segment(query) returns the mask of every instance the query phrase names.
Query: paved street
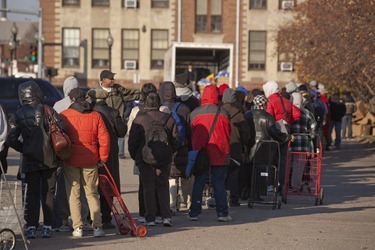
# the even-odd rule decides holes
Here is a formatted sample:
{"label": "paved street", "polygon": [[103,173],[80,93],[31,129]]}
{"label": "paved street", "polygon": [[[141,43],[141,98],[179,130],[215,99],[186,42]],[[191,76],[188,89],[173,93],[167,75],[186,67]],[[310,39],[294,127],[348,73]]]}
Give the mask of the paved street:
{"label": "paved street", "polygon": [[[107,236],[103,238],[93,238],[91,234],[79,239],[71,237],[71,233],[54,233],[52,238],[31,240],[29,249],[117,249],[248,249],[375,249],[375,159],[374,146],[345,141],[339,151],[332,150],[326,153],[323,159],[322,185],[325,191],[325,198],[322,206],[314,206],[314,197],[288,197],[288,204],[283,204],[280,210],[272,210],[270,206],[261,206],[257,205],[252,209],[248,208],[244,200],[241,207],[230,208],[230,215],[235,219],[229,223],[217,223],[214,211],[205,209],[198,222],[191,222],[186,220],[186,211],[182,211],[173,218],[173,227],[167,228],[162,226],[158,226],[148,229],[148,235],[144,238],[118,235],[116,230],[106,230]],[[122,196],[131,213],[136,217],[138,212],[137,199],[138,177],[133,175],[133,163],[127,154],[127,160],[121,160]],[[15,173],[17,169],[17,154],[12,150],[9,159],[11,165],[10,172]],[[17,249],[24,249],[19,241]]]}

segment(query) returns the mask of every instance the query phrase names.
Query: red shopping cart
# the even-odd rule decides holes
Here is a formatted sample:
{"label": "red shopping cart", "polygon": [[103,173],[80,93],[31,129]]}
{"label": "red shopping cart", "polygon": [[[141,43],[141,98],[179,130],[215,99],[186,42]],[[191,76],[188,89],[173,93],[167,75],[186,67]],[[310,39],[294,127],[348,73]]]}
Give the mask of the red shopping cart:
{"label": "red shopping cart", "polygon": [[323,205],[324,191],[321,185],[322,154],[322,143],[319,136],[313,137],[309,134],[293,134],[295,137],[300,136],[304,136],[308,138],[309,142],[312,146],[312,150],[307,152],[292,151],[290,146],[292,142],[289,142],[287,156],[285,183],[282,198],[283,202],[287,204],[287,196],[290,195],[315,196],[315,205]]}
{"label": "red shopping cart", "polygon": [[115,182],[106,165],[104,165],[103,169],[105,173],[99,173],[99,185],[103,194],[109,205],[111,209],[113,215],[118,226],[119,231],[121,235],[126,235],[130,232],[131,236],[135,236],[142,237],[146,236],[147,232],[147,228],[143,225],[137,225],[134,220],[127,208],[116,186]]}

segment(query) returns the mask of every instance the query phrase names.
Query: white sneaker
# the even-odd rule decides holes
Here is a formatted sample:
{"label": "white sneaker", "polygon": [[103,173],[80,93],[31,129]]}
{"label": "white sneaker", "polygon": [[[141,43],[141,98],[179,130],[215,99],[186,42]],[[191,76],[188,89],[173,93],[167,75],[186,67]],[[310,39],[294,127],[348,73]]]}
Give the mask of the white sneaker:
{"label": "white sneaker", "polygon": [[191,221],[198,221],[199,220],[198,217],[194,217],[188,216],[188,220]]}
{"label": "white sneaker", "polygon": [[95,227],[93,230],[93,236],[96,237],[101,237],[105,236],[105,233],[101,227]]}
{"label": "white sneaker", "polygon": [[147,221],[146,226],[155,226],[156,225],[154,221],[150,221],[152,222],[148,222]]}
{"label": "white sneaker", "polygon": [[228,215],[229,216],[222,217],[218,217],[218,221],[221,222],[228,222],[232,221],[232,217]]}
{"label": "white sneaker", "polygon": [[138,223],[142,224],[146,224],[146,219],[143,217],[139,217],[138,219]]}
{"label": "white sneaker", "polygon": [[75,237],[82,237],[83,235],[83,230],[80,226],[79,228],[77,228],[73,231],[72,235]]}
{"label": "white sneaker", "polygon": [[171,227],[173,225],[172,222],[171,218],[165,218],[163,221],[163,225],[167,227]]}
{"label": "white sneaker", "polygon": [[155,220],[155,223],[158,224],[162,224],[163,223],[163,219],[159,216],[157,216]]}

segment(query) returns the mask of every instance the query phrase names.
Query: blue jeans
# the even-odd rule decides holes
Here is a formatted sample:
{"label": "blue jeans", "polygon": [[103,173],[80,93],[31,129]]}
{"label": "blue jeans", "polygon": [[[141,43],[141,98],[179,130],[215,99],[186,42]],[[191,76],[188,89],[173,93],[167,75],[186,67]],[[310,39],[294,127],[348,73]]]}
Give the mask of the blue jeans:
{"label": "blue jeans", "polygon": [[335,129],[335,137],[336,135],[335,141],[335,145],[336,147],[340,147],[341,141],[341,128],[342,126],[341,121],[331,121],[330,126],[330,134],[332,137],[332,132],[334,127]]}
{"label": "blue jeans", "polygon": [[125,140],[123,136],[122,138],[118,138],[118,145],[119,149],[118,154],[121,155],[125,155]]}
{"label": "blue jeans", "polygon": [[347,138],[352,138],[352,115],[345,115],[342,119],[342,138],[346,138],[346,133],[348,129],[348,134]]}
{"label": "blue jeans", "polygon": [[191,204],[189,214],[190,217],[196,217],[201,214],[202,208],[202,198],[203,192],[206,182],[208,178],[209,171],[210,171],[211,183],[213,187],[216,206],[217,217],[223,217],[228,216],[228,210],[227,193],[225,187],[225,183],[227,172],[228,166],[211,166],[210,170],[199,176],[195,176],[194,184],[193,187]]}

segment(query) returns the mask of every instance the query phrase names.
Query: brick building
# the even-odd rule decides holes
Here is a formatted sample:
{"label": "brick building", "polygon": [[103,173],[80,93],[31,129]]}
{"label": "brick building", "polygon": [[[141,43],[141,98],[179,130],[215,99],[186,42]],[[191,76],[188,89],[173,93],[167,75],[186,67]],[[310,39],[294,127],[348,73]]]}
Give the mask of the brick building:
{"label": "brick building", "polygon": [[[283,83],[291,80],[295,77],[291,70],[294,66],[281,55],[277,55],[275,39],[277,27],[282,21],[292,18],[293,6],[299,3],[295,0],[132,0],[39,0],[43,13],[44,55],[45,66],[58,69],[58,75],[51,81],[59,86],[67,76],[74,75],[90,87],[95,86],[101,71],[110,67],[115,74],[118,82],[131,87],[138,87],[138,83],[151,82],[158,83],[164,80],[172,80],[191,63],[200,77],[205,77],[208,73],[229,72],[229,82],[233,87],[240,85],[252,88],[272,78]],[[107,41],[110,35],[113,39],[111,51]],[[173,47],[174,51],[167,51]]]}

